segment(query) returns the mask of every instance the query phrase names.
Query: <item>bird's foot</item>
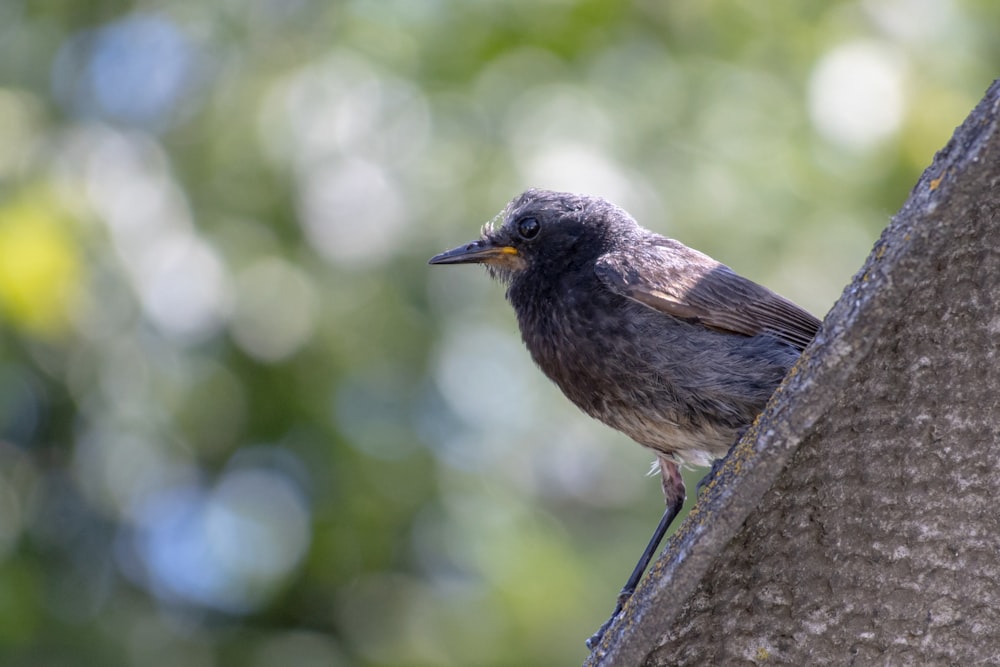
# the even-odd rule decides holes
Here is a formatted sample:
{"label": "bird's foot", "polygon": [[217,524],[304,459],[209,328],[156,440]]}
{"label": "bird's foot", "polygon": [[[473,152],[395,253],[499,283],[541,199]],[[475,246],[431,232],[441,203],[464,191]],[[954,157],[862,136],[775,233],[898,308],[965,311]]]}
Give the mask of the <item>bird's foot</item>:
{"label": "bird's foot", "polygon": [[703,489],[709,482],[716,477],[722,466],[725,460],[746,433],[749,427],[743,427],[738,430],[736,438],[730,448],[726,455],[713,461],[710,471],[696,484],[696,494],[700,496]]}
{"label": "bird's foot", "polygon": [[724,463],[725,458],[720,458],[713,461],[710,471],[696,484],[696,494],[700,496],[705,486],[714,479]]}
{"label": "bird's foot", "polygon": [[615,608],[611,615],[599,629],[585,642],[588,649],[592,651],[599,645],[601,640],[606,632],[621,613],[625,604],[632,595],[632,591],[622,590],[618,597]]}

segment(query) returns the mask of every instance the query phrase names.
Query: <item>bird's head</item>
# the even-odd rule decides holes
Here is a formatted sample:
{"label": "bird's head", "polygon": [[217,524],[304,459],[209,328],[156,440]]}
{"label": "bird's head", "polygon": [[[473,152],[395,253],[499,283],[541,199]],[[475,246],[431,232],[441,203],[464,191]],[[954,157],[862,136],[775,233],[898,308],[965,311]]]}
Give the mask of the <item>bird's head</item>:
{"label": "bird's head", "polygon": [[514,198],[494,221],[484,226],[480,239],[437,255],[430,260],[429,264],[450,264],[477,263],[485,265],[492,276],[508,284],[529,273],[544,274],[552,272],[563,272],[588,264],[641,232],[641,228],[625,211],[601,198],[566,193],[531,189]]}

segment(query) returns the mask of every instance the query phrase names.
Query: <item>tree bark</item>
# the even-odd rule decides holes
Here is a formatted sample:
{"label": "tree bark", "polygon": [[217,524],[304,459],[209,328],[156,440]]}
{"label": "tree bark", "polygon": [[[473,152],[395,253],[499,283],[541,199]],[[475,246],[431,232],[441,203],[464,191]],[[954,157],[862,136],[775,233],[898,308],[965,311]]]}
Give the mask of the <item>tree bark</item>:
{"label": "tree bark", "polygon": [[820,332],[752,430],[739,443],[587,665],[883,665],[1000,664],[1000,513],[995,504],[1000,491],[1000,172],[1000,84],[998,80],[928,168],[826,320]]}

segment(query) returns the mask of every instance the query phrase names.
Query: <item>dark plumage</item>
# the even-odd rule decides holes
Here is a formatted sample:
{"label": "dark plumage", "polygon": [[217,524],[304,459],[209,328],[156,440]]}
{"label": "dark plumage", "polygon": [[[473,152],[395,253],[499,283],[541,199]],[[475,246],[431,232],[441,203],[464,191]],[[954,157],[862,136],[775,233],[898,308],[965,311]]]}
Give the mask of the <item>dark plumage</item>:
{"label": "dark plumage", "polygon": [[677,465],[684,463],[706,465],[725,455],[740,433],[751,423],[819,327],[819,321],[801,308],[701,253],[639,226],[626,211],[601,198],[531,189],[514,199],[502,213],[502,225],[484,228],[481,239],[431,258],[431,264],[480,263],[507,286],[507,297],[515,310],[524,343],[540,368],[583,411],[655,451],[660,469],[667,508],[656,534],[621,595],[618,609],[631,593],[667,527],[683,504],[685,492]]}

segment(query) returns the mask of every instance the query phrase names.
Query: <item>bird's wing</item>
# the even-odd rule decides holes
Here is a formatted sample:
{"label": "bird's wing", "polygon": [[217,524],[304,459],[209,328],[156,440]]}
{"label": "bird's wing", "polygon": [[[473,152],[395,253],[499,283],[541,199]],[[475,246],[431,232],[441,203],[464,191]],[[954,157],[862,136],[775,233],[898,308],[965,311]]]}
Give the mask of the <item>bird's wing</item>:
{"label": "bird's wing", "polygon": [[647,240],[637,251],[608,253],[598,260],[595,270],[599,278],[612,290],[656,310],[687,321],[696,322],[712,328],[751,336],[767,332],[802,350],[816,334],[820,323],[818,319],[791,302],[766,288],[738,275],[728,267],[672,239],[657,236]]}

